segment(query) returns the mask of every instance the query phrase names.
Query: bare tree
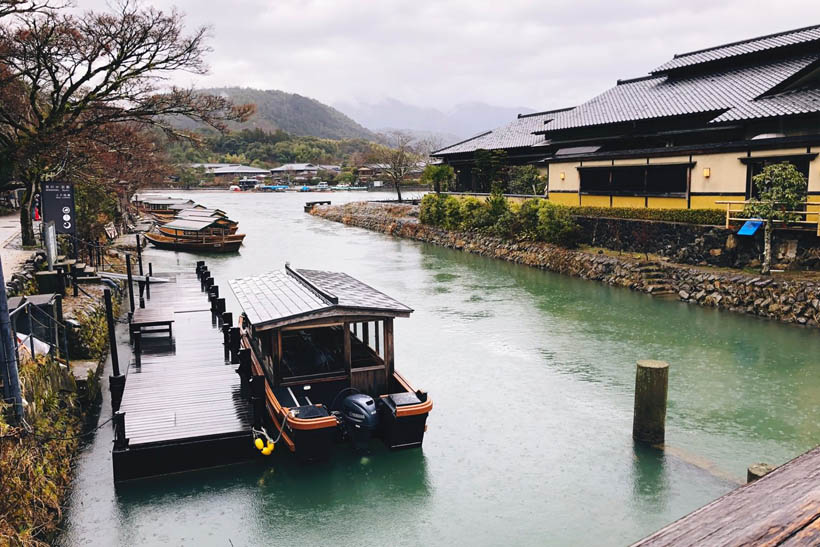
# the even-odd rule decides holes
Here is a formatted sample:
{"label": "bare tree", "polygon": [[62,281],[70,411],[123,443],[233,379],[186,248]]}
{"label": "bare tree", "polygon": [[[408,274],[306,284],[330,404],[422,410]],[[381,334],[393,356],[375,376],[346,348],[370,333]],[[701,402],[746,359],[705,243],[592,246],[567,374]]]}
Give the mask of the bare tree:
{"label": "bare tree", "polygon": [[69,2],[56,2],[52,0],[0,0],[0,18],[11,15],[18,14],[41,12],[58,9],[69,6]]}
{"label": "bare tree", "polygon": [[103,140],[113,133],[98,128],[121,123],[157,127],[170,135],[183,136],[170,125],[174,116],[186,116],[225,131],[225,120],[246,120],[254,110],[252,105],[236,106],[226,98],[198,93],[194,90],[160,86],[171,73],[181,70],[203,75],[207,70],[205,63],[207,28],[199,28],[189,35],[184,34],[182,16],[175,10],[167,13],[151,8],[143,8],[129,0],[121,0],[111,12],[86,12],[78,16],[48,10],[15,16],[17,24],[0,24],[0,153],[9,168],[3,178],[21,182],[26,191],[21,216],[23,244],[34,244],[31,214],[33,198],[42,181],[64,176],[75,149],[82,147],[81,140],[88,138]]}
{"label": "bare tree", "polygon": [[402,202],[401,183],[412,173],[418,171],[423,162],[424,156],[420,153],[416,144],[411,136],[403,132],[395,131],[384,136],[388,146],[374,145],[372,157],[383,171],[385,175],[393,184],[396,190],[398,201]]}

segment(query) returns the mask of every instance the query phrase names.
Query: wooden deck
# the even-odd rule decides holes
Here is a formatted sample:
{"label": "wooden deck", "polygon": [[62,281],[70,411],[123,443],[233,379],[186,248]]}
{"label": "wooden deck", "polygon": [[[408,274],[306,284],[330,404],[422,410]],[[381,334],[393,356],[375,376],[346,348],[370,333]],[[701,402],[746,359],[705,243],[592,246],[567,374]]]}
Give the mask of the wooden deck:
{"label": "wooden deck", "polygon": [[247,398],[241,392],[241,382],[234,365],[225,364],[221,332],[213,321],[206,294],[202,292],[195,274],[164,275],[171,281],[151,288],[151,299],[146,301],[146,308],[135,310],[134,318],[144,325],[170,320],[175,324],[174,337],[157,336],[150,331],[143,331],[141,359],[132,361],[127,370],[125,388],[120,410],[125,413],[125,432],[129,442],[126,450],[113,450],[115,480],[121,480],[231,462],[257,456],[251,442],[250,431],[252,420]]}
{"label": "wooden deck", "polygon": [[755,545],[796,547],[820,545],[820,445],[752,483],[742,486],[634,544],[636,546]]}

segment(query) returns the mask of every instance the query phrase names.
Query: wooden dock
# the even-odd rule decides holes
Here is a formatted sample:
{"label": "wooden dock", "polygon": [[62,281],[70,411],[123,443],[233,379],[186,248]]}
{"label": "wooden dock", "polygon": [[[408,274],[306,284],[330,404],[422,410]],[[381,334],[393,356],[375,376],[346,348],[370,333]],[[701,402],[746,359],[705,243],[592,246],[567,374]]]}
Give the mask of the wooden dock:
{"label": "wooden dock", "polygon": [[135,351],[140,351],[140,358],[132,360],[127,370],[120,412],[124,414],[124,443],[115,441],[113,456],[114,477],[117,481],[229,463],[258,456],[258,451],[252,446],[250,405],[234,366],[224,360],[223,336],[211,311],[208,298],[195,274],[163,274],[168,282],[153,286],[145,308],[136,310],[131,330],[136,332],[140,326],[174,323],[173,338],[167,330],[159,332],[145,329],[135,336]]}
{"label": "wooden dock", "polygon": [[633,545],[636,546],[755,545],[796,547],[820,545],[820,445],[759,479],[733,491],[671,524]]}

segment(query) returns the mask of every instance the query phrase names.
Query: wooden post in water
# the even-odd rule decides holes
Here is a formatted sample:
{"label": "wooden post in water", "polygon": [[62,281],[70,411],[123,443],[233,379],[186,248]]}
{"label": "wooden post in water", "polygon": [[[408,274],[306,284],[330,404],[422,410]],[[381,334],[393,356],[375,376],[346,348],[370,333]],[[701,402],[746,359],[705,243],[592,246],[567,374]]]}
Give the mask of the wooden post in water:
{"label": "wooden post in water", "polygon": [[665,424],[668,388],[668,363],[655,360],[642,360],[637,362],[633,423],[633,438],[637,441],[655,444],[664,442],[665,436]]}
{"label": "wooden post in water", "polygon": [[222,314],[221,318],[222,322],[223,339],[224,353],[224,360],[229,363],[230,359],[230,332],[233,325],[232,313],[227,312]]}
{"label": "wooden post in water", "polygon": [[133,281],[131,263],[131,258],[130,254],[126,254],[126,259],[127,279],[129,296],[130,312],[132,316],[135,310],[135,305],[133,289]]}
{"label": "wooden post in water", "polygon": [[136,245],[137,249],[138,263],[139,275],[144,275],[142,257],[141,242],[139,234],[136,234]]}
{"label": "wooden post in water", "polygon": [[241,345],[240,342],[240,329],[237,327],[230,327],[230,359],[232,364],[239,364],[239,350]]}
{"label": "wooden post in water", "polygon": [[115,413],[119,410],[125,385],[125,375],[121,374],[119,365],[115,327],[115,321],[113,315],[113,309],[110,289],[105,288],[104,293],[105,309],[112,366],[112,370],[113,374],[109,376],[109,389],[111,393],[111,399],[112,409]]}

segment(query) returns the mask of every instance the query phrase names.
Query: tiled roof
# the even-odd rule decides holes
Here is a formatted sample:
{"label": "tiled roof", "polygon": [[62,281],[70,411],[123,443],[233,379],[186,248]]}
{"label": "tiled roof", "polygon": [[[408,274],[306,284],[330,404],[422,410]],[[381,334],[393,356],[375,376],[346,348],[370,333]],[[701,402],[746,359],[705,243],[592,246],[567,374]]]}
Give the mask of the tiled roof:
{"label": "tiled roof", "polygon": [[212,173],[216,175],[225,174],[232,174],[236,173],[241,174],[268,174],[270,170],[242,165],[236,166],[230,165],[232,166],[225,166],[212,169]]}
{"label": "tiled roof", "polygon": [[[788,59],[769,61],[753,65],[681,78],[674,78],[661,75],[625,81],[587,102],[571,110],[557,114],[543,129],[548,131],[701,113],[717,112],[715,121],[730,119],[742,119],[742,113],[754,99],[819,59],[820,53]],[[729,112],[738,108],[737,117],[731,118]]]}
{"label": "tiled roof", "polygon": [[178,218],[162,226],[162,227],[176,230],[199,231],[206,229],[214,223],[212,220],[201,220]]}
{"label": "tiled roof", "polygon": [[308,163],[289,163],[276,168],[270,170],[273,172],[302,171],[309,170],[313,171],[318,170],[318,167],[312,164]]}
{"label": "tiled roof", "polygon": [[231,280],[230,286],[243,310],[254,327],[268,326],[273,327],[299,322],[307,315],[319,314],[323,317],[343,314],[350,311],[383,313],[387,316],[408,316],[413,310],[388,296],[344,273],[313,270],[296,270],[286,267],[286,269],[270,272],[262,275]]}
{"label": "tiled roof", "polygon": [[712,123],[735,121],[739,120],[813,113],[820,112],[820,89],[810,88],[789,91],[774,95],[759,98],[753,101],[749,101],[728,111],[714,119]]}
{"label": "tiled roof", "polygon": [[750,39],[677,55],[673,59],[654,69],[652,73],[659,73],[685,67],[752,53],[759,52],[792,45],[820,40],[820,25],[808,27]]}
{"label": "tiled roof", "polygon": [[533,134],[533,132],[543,130],[545,122],[554,118],[567,109],[526,115],[520,116],[511,122],[503,126],[441,149],[432,154],[438,156],[470,152],[480,149],[490,150],[495,149],[506,149],[528,147],[543,141],[543,137]]}

